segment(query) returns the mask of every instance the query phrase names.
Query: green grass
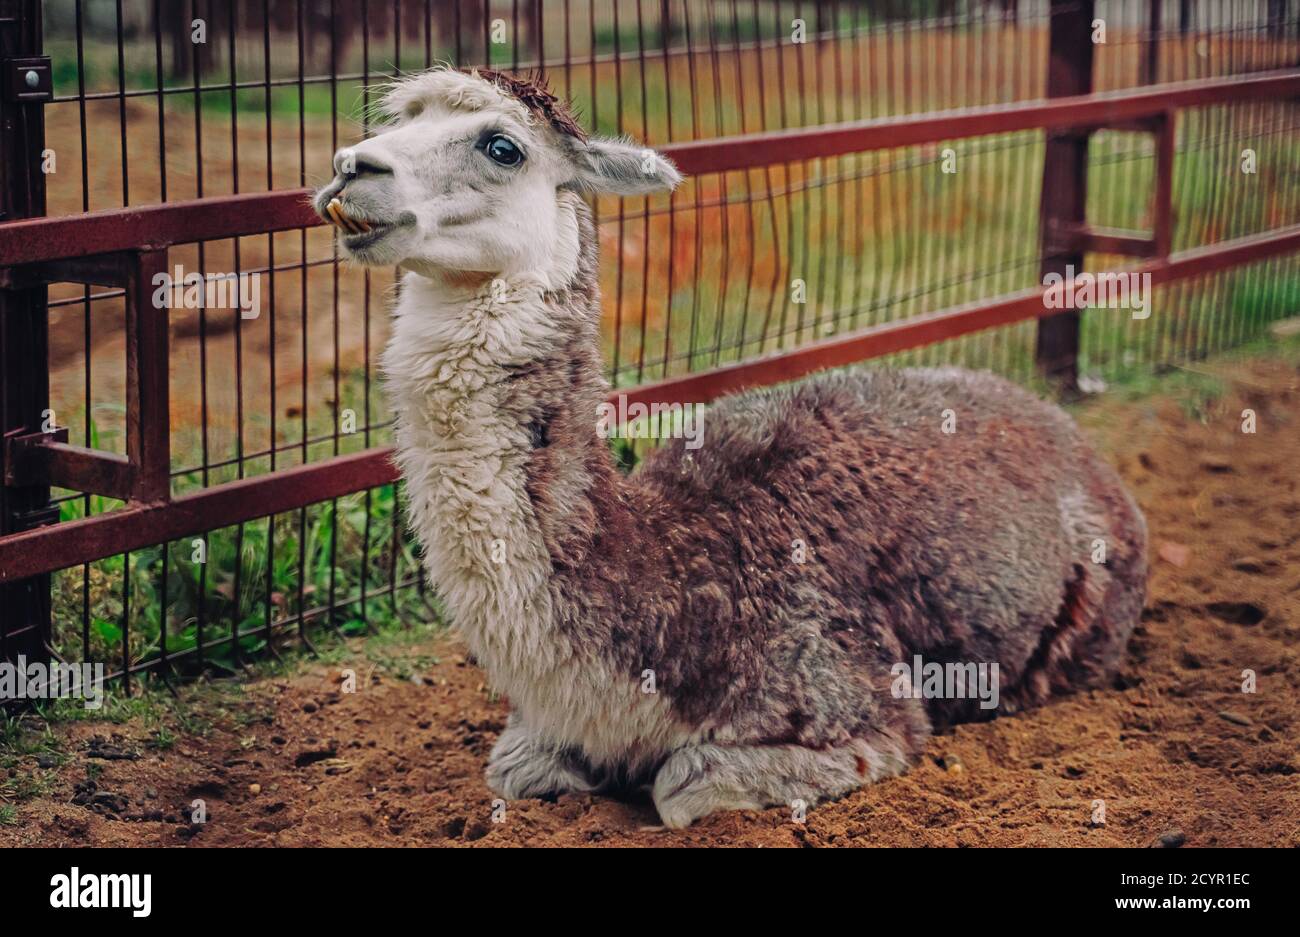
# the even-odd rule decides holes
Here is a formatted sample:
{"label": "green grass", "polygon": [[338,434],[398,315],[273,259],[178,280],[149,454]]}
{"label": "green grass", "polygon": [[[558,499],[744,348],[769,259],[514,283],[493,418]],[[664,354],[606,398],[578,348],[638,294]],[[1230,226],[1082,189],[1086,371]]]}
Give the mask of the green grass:
{"label": "green grass", "polygon": [[[434,619],[433,612],[413,587],[362,600],[363,585],[368,594],[387,587],[395,549],[398,582],[417,574],[418,564],[412,547],[403,537],[393,485],[306,509],[301,526],[298,512],[211,532],[206,536],[134,551],[128,560],[119,555],[92,564],[88,584],[79,568],[57,573],[54,592],[54,646],[71,659],[119,662],[126,647],[133,662],[148,661],[165,651],[169,656],[194,650],[199,640],[228,642],[204,652],[207,664],[228,671],[239,662],[297,642],[297,613],[326,605],[331,594],[336,598],[335,609],[318,614],[308,625],[312,635],[326,630],[342,636]],[[206,545],[206,562],[195,562],[197,542]],[[190,673],[196,664],[191,660],[177,666]],[[83,616],[83,597],[89,597],[89,616]],[[361,561],[368,542],[370,563]],[[299,555],[305,560],[299,577]]]}
{"label": "green grass", "polygon": [[[200,641],[222,645],[204,650],[204,667],[228,673],[244,661],[297,646],[303,629],[309,642],[326,635],[341,637],[438,621],[437,608],[413,585],[388,591],[394,577],[399,584],[420,575],[418,556],[406,532],[400,505],[400,486],[387,485],[307,508],[132,552],[56,573],[53,582],[53,646],[68,659],[108,662],[110,670],[119,667],[124,653],[137,664],[167,655],[190,654],[175,666],[185,676],[200,671],[193,654]],[[173,431],[173,465],[201,462],[200,433],[192,427]],[[358,370],[340,380],[340,410],[349,406],[364,414],[364,374]],[[317,407],[311,410],[308,438],[328,436],[335,425],[335,408]],[[172,480],[174,495],[202,488],[203,478],[197,471]],[[63,501],[60,520],[73,520],[87,514],[85,499]],[[339,452],[357,452],[367,447],[363,432],[339,437]],[[89,419],[91,446],[112,448],[120,439],[105,439],[93,415]],[[208,484],[231,481],[240,475],[236,466],[210,471]],[[89,514],[98,514],[121,505],[107,498],[89,497]],[[313,460],[333,455],[334,441],[310,445],[307,457]],[[247,460],[245,476],[269,471],[269,458]],[[293,442],[282,433],[302,431],[298,421],[284,421],[279,445]],[[279,467],[296,464],[301,457],[296,450],[280,454]],[[370,445],[390,442],[387,429],[371,433]],[[86,417],[76,411],[63,418],[75,426]],[[309,616],[305,628],[296,620],[304,612]],[[385,415],[372,405],[372,421]]]}
{"label": "green grass", "polygon": [[48,722],[28,714],[20,715],[12,712],[0,711],[0,827],[15,826],[21,822],[20,806],[23,802],[46,795],[52,790],[54,771],[34,765],[35,758],[39,756],[54,760],[56,767],[66,761],[57,736]]}
{"label": "green grass", "polygon": [[[107,686],[103,708],[88,711],[77,699],[36,702],[26,713],[0,713],[0,778],[16,774],[36,756],[46,756],[61,765],[68,760],[59,729],[75,722],[112,727],[130,725],[145,735],[150,749],[172,749],[182,738],[205,738],[219,727],[236,730],[259,724],[266,712],[266,700],[248,690],[253,681],[288,677],[313,664],[362,668],[402,682],[428,670],[440,660],[428,650],[427,642],[441,632],[439,624],[428,622],[407,628],[389,628],[345,640],[325,640],[312,652],[301,646],[286,648],[279,657],[266,657],[244,663],[235,675],[207,674],[173,690],[160,681],[148,681],[127,692],[120,683]],[[0,783],[0,801],[36,796],[44,782],[41,778],[19,780],[12,776],[9,788]],[[92,763],[87,767],[102,770],[102,766]]]}

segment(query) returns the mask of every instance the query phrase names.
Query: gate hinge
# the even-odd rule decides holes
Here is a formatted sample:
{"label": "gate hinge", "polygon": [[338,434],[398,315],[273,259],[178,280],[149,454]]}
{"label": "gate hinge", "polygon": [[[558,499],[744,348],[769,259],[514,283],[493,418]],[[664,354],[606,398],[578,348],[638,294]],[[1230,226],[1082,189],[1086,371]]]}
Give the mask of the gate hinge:
{"label": "gate hinge", "polygon": [[10,103],[47,103],[53,99],[53,87],[51,61],[49,56],[30,56],[3,59],[3,91],[6,101]]}

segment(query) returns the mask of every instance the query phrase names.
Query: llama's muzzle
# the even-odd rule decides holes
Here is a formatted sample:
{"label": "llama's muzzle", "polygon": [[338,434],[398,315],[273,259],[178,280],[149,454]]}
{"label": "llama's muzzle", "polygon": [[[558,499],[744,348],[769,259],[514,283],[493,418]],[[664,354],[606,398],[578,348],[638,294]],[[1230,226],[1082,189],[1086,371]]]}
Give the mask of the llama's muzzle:
{"label": "llama's muzzle", "polygon": [[335,197],[330,200],[325,209],[325,213],[336,226],[351,234],[369,233],[372,229],[371,225],[366,221],[349,216],[345,211],[339,198]]}

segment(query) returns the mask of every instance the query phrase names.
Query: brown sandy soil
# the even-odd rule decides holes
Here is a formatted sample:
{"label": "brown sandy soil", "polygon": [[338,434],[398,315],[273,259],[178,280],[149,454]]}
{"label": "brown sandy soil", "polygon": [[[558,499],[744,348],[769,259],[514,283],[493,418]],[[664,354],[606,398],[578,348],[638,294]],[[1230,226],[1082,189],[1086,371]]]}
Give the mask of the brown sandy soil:
{"label": "brown sandy soil", "polygon": [[[1300,678],[1296,664],[1300,595],[1300,499],[1298,493],[1300,370],[1292,355],[1203,365],[1224,377],[1224,395],[1208,398],[1193,387],[1129,402],[1101,401],[1082,408],[1080,419],[1116,463],[1148,512],[1154,559],[1148,605],[1117,682],[1015,717],[959,728],[934,740],[912,772],[811,810],[801,824],[785,809],[715,815],[680,833],[659,829],[651,804],[585,796],[514,803],[493,823],[493,798],[482,781],[483,762],[507,715],[453,639],[442,638],[398,652],[418,681],[354,644],[332,662],[226,689],[218,703],[199,689],[176,712],[213,721],[213,729],[159,747],[141,717],[116,726],[82,722],[53,726],[65,763],[45,770],[28,754],[10,770],[11,779],[40,776],[49,792],[19,804],[14,826],[0,826],[0,845],[804,845],[1149,845],[1167,834],[1190,845],[1300,846],[1300,788],[1296,747]],[[196,798],[205,801],[209,819],[198,827],[178,820]],[[339,693],[340,670],[355,668],[358,692]],[[1257,413],[1257,434],[1239,431],[1244,407]],[[1256,673],[1258,693],[1242,693],[1243,670]],[[1097,801],[1104,802],[1105,826],[1091,823]]]}

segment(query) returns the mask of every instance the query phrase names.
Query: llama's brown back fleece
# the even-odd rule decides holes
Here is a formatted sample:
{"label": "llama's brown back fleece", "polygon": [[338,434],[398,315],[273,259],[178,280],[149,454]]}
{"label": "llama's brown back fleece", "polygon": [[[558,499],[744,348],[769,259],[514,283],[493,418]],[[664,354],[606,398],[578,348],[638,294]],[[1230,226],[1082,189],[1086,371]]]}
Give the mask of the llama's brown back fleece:
{"label": "llama's brown back fleece", "polygon": [[[55,728],[69,757],[60,768],[42,769],[25,756],[13,771],[50,779],[50,793],[19,803],[16,826],[0,826],[0,844],[207,845],[1147,845],[1166,832],[1181,831],[1188,845],[1300,845],[1300,786],[1295,742],[1300,714],[1300,502],[1295,465],[1300,462],[1300,372],[1294,363],[1270,359],[1214,367],[1232,378],[1224,400],[1199,409],[1165,396],[1133,404],[1097,403],[1080,413],[1080,423],[1129,484],[1150,521],[1152,566],[1147,608],[1115,685],[1066,698],[1015,717],[962,726],[935,738],[912,771],[811,810],[802,826],[781,809],[713,815],[680,833],[646,828],[658,822],[652,805],[585,796],[511,804],[502,824],[491,823],[491,795],[482,781],[486,755],[505,721],[506,705],[490,699],[481,675],[450,641],[434,644],[440,663],[418,666],[424,686],[378,670],[358,652],[351,661],[249,686],[245,703],[220,712],[209,702],[190,704],[189,717],[213,718],[219,726],[207,737],[181,736],[168,748],[150,746],[154,728],[137,722],[114,727],[85,723]],[[165,819],[198,796],[207,802],[211,819],[199,829]],[[91,764],[101,766],[95,791],[108,793],[95,809],[72,803]],[[353,696],[336,692],[338,669],[355,667],[363,689]],[[137,759],[104,760],[93,735],[106,740]],[[1259,434],[1240,433],[1240,413],[1247,406],[1258,412]],[[1259,693],[1240,693],[1243,669],[1257,673]],[[1090,826],[1097,800],[1104,801],[1106,826]]]}

